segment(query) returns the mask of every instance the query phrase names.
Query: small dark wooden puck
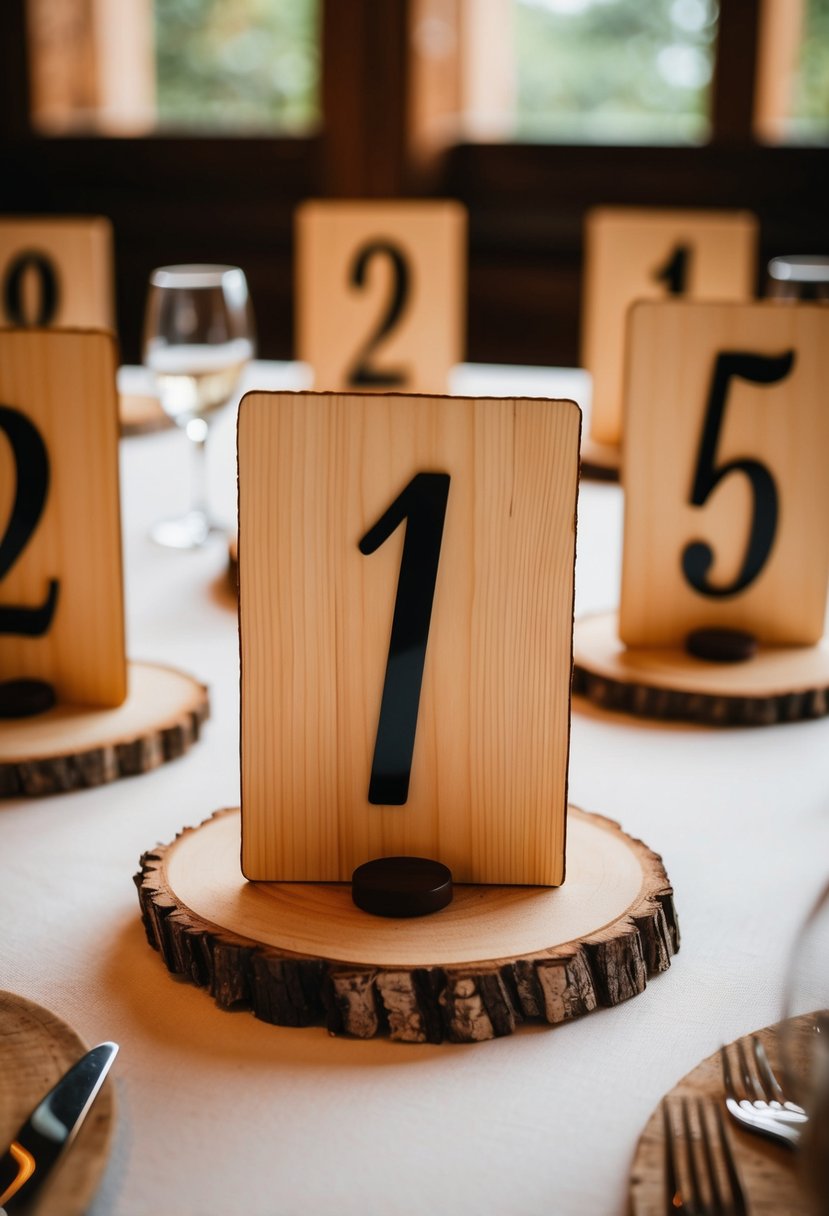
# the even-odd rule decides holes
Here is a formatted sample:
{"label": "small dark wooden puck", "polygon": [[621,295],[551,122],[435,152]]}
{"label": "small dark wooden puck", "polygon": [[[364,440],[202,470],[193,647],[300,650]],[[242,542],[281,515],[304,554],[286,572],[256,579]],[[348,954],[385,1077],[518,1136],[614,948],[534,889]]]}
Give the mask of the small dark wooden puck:
{"label": "small dark wooden puck", "polygon": [[0,719],[12,719],[33,716],[47,711],[56,704],[56,696],[53,686],[47,682],[31,679],[19,679],[0,682]]}
{"label": "small dark wooden puck", "polygon": [[374,859],[356,868],[352,876],[352,898],[357,907],[374,915],[401,918],[427,915],[445,908],[453,898],[452,875],[448,867],[431,859],[407,856],[395,856]]}
{"label": "small dark wooden puck", "polygon": [[757,637],[748,632],[724,628],[704,628],[692,632],[687,636],[685,645],[687,652],[699,658],[715,662],[731,663],[745,661],[754,657],[758,649]]}

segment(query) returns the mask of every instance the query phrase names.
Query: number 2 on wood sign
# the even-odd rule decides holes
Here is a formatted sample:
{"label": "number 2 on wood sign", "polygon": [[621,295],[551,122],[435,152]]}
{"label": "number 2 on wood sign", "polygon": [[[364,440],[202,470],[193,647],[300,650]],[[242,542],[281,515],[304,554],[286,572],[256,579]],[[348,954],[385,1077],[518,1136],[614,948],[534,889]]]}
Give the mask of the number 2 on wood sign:
{"label": "number 2 on wood sign", "polygon": [[654,271],[653,278],[658,282],[665,282],[669,295],[682,295],[686,290],[688,269],[690,261],[691,250],[689,246],[684,244],[679,244],[672,249],[665,263],[661,265]]}
{"label": "number 2 on wood sign", "polygon": [[745,590],[761,573],[774,544],[778,514],[778,494],[773,476],[764,464],[752,458],[735,459],[716,467],[716,451],[723,422],[731,377],[738,377],[755,384],[769,385],[778,383],[790,375],[794,362],[794,351],[789,351],[779,356],[772,356],[730,351],[717,354],[709,393],[690,501],[693,506],[703,506],[721,481],[732,472],[743,472],[748,479],[753,493],[753,516],[742,567],[732,582],[724,586],[713,586],[706,577],[714,559],[713,550],[707,542],[696,540],[686,545],[682,557],[682,569],[689,584],[700,594],[714,598],[733,596]]}
{"label": "number 2 on wood sign", "polygon": [[375,329],[359,352],[348,375],[348,384],[353,387],[390,387],[403,386],[407,374],[401,370],[381,370],[372,364],[372,359],[378,347],[398,323],[406,307],[410,291],[410,272],[408,263],[400,247],[388,240],[372,240],[363,245],[356,255],[350,270],[349,279],[351,287],[362,288],[366,286],[369,264],[385,258],[390,262],[392,274],[391,292],[385,309]]}
{"label": "number 2 on wood sign", "polygon": [[[4,534],[0,540],[0,582],[4,579],[22,553],[38,524],[47,498],[49,483],[49,461],[45,445],[37,428],[23,413],[9,406],[0,405],[0,429],[6,434],[12,449],[16,472],[16,489],[10,517]],[[50,579],[47,594],[43,603],[35,607],[16,605],[0,606],[0,633],[36,637],[44,634],[49,630],[57,603],[59,587],[58,579]]]}
{"label": "number 2 on wood sign", "polygon": [[421,688],[450,482],[450,474],[421,472],[415,475],[379,519],[360,539],[359,548],[364,555],[370,555],[387,540],[405,519],[406,527],[368,795],[369,803],[381,805],[403,805],[407,802]]}
{"label": "number 2 on wood sign", "polygon": [[[28,249],[18,254],[8,267],[3,284],[3,302],[7,322],[12,325],[46,327],[52,323],[57,313],[59,302],[58,276],[54,264],[47,255],[37,250]],[[37,275],[39,307],[33,316],[26,315],[23,287],[27,272]]]}

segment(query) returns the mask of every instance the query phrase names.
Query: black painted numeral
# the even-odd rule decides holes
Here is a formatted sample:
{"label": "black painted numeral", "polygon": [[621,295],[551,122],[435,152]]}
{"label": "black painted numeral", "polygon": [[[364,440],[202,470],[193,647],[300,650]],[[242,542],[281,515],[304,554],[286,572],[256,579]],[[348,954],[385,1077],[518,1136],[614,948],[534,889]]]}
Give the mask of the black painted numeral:
{"label": "black painted numeral", "polygon": [[656,281],[665,283],[669,294],[678,296],[685,293],[687,285],[687,277],[691,251],[688,245],[679,245],[674,247],[671,251],[666,262],[655,270],[653,277]]}
{"label": "black painted numeral", "polygon": [[383,313],[376,327],[356,357],[348,376],[348,385],[355,387],[398,387],[404,384],[407,377],[405,371],[398,369],[382,370],[373,365],[372,361],[378,347],[398,323],[407,305],[410,289],[410,272],[408,262],[399,247],[389,241],[377,240],[365,244],[357,253],[351,267],[349,281],[352,287],[363,288],[367,280],[369,263],[374,259],[388,258],[392,269],[392,289]]}
{"label": "black painted numeral", "polygon": [[367,556],[380,547],[405,519],[406,528],[391,630],[391,635],[367,800],[372,804],[403,805],[407,801],[423,673],[450,481],[449,473],[422,473],[415,475],[400,494],[359,542],[360,551]]}
{"label": "black painted numeral", "polygon": [[724,417],[729,386],[732,376],[763,385],[777,384],[788,376],[794,364],[794,350],[778,356],[770,356],[741,352],[722,352],[717,356],[710,388],[690,501],[693,506],[702,506],[722,480],[732,472],[743,472],[748,479],[753,492],[753,516],[742,566],[732,583],[723,586],[713,586],[706,577],[714,559],[712,548],[707,542],[697,540],[686,545],[682,557],[682,569],[689,584],[699,593],[712,598],[732,596],[744,590],[758,577],[768,558],[774,542],[778,516],[778,494],[773,476],[765,465],[751,458],[734,459],[718,467],[715,462],[717,445]]}
{"label": "black painted numeral", "polygon": [[[43,439],[34,424],[19,410],[0,404],[0,428],[7,436],[11,446],[16,468],[16,491],[8,524],[0,542],[0,582],[4,579],[19,557],[38,525],[47,497],[49,485],[49,459]],[[0,606],[0,633],[39,637],[46,633],[50,627],[57,603],[59,582],[51,578],[44,602],[36,607],[14,605]]]}
{"label": "black painted numeral", "polygon": [[[58,275],[53,262],[42,252],[35,250],[24,250],[8,266],[3,287],[4,310],[9,323],[23,327],[50,325],[56,316],[59,300]],[[27,316],[24,309],[23,284],[27,271],[36,274],[39,286],[39,306],[34,316]]]}

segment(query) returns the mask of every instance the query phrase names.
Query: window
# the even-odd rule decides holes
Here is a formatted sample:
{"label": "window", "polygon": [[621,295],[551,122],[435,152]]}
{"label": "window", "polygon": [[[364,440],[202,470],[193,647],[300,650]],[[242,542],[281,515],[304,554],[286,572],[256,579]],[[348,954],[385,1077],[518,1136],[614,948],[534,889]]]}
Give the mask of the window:
{"label": "window", "polygon": [[164,132],[305,134],[316,126],[319,116],[319,44],[317,0],[170,0],[28,0],[27,13],[29,37],[33,125],[43,134],[64,135],[86,132],[128,136]]}

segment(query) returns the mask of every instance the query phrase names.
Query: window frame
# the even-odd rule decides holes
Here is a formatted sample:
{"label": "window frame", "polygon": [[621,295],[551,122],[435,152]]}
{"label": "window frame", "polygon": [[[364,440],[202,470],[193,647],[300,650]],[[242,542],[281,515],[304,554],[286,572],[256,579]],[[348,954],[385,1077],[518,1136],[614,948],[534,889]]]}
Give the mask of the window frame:
{"label": "window frame", "polygon": [[826,193],[826,149],[764,146],[754,140],[753,124],[761,0],[722,0],[712,92],[712,141],[701,146],[592,146],[492,143],[425,144],[410,122],[415,50],[411,36],[416,0],[321,0],[322,132],[306,138],[182,136],[102,137],[36,135],[29,124],[24,0],[6,0],[0,8],[0,125],[6,170],[0,183],[0,212],[110,215],[116,234],[117,307],[124,360],[138,360],[143,301],[150,268],[173,260],[239,261],[249,275],[258,317],[260,352],[264,357],[292,357],[292,215],[297,203],[308,197],[454,196],[466,204],[470,214],[468,358],[480,361],[575,365],[578,361],[583,221],[588,208],[596,204],[751,209],[761,220],[760,268],[771,256],[794,252],[829,253],[829,241],[819,201]]}

